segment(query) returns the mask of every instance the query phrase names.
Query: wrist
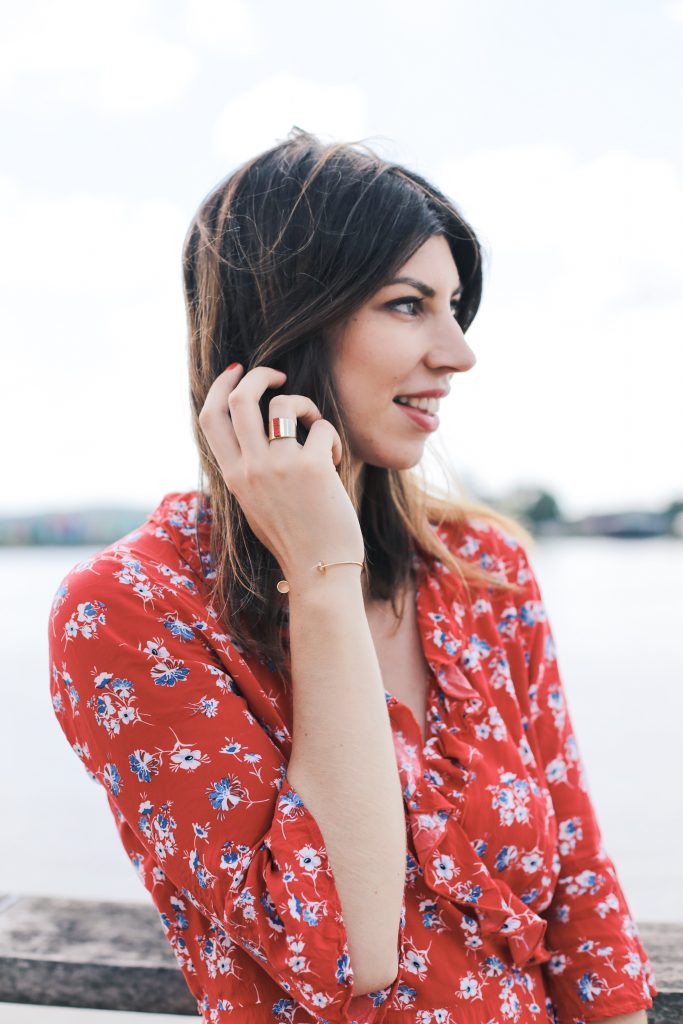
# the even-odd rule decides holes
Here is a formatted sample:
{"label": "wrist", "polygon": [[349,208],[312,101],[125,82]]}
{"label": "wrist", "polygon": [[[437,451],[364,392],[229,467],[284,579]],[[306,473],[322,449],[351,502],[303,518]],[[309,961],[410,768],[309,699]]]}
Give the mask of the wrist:
{"label": "wrist", "polygon": [[334,603],[363,597],[362,582],[364,574],[359,565],[353,564],[329,567],[323,574],[316,567],[284,576],[290,588],[286,595],[290,605],[301,603],[333,607]]}
{"label": "wrist", "polygon": [[358,567],[360,578],[364,576],[367,568],[365,560],[356,560],[348,559],[337,559],[328,562],[321,559],[316,563],[304,569],[301,562],[292,568],[291,572],[284,571],[283,578],[279,579],[275,588],[281,593],[288,593],[294,583],[299,589],[315,579],[327,578],[331,573],[335,575],[334,570],[349,570],[356,566]]}

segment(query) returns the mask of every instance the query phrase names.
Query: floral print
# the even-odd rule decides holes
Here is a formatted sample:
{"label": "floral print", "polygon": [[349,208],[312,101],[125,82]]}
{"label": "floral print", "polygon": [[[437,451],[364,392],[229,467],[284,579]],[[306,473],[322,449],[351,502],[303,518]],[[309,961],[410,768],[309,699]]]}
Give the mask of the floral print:
{"label": "floral print", "polygon": [[292,692],[260,658],[248,657],[222,628],[209,599],[211,513],[205,496],[195,491],[168,493],[141,526],[71,570],[57,588],[49,620],[50,686],[54,710],[68,741],[89,774],[103,785],[124,849],[160,914],[163,928],[204,1021],[378,1024],[582,1024],[652,1006],[656,980],[597,824],[558,669],[555,644],[536,578],[525,550],[507,532],[483,519],[438,527],[441,538],[462,557],[524,587],[520,595],[480,585],[468,595],[457,575],[418,549],[415,554],[417,617],[424,654],[431,669],[426,742],[411,710],[391,694],[391,679],[384,680],[406,817],[406,877],[397,946],[399,974],[386,989],[357,996],[339,895],[320,826],[286,776],[292,740]]}

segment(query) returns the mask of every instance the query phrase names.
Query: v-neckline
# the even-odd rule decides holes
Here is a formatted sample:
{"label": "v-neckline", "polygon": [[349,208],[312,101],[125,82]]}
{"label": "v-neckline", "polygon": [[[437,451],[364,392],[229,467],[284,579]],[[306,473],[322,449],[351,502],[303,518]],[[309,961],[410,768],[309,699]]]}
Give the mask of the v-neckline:
{"label": "v-neckline", "polygon": [[422,727],[411,707],[384,686],[384,693],[389,707],[393,706],[402,709],[403,713],[409,716],[420,743],[420,749],[424,754],[434,734],[430,732],[429,716],[434,696],[434,688],[436,684],[436,677],[428,656],[427,646],[422,624],[422,592],[424,587],[428,586],[429,567],[421,556],[415,555],[414,562],[416,570],[413,579],[413,599],[414,620],[417,626],[420,646],[427,673],[427,687],[425,697],[425,710],[424,737]]}

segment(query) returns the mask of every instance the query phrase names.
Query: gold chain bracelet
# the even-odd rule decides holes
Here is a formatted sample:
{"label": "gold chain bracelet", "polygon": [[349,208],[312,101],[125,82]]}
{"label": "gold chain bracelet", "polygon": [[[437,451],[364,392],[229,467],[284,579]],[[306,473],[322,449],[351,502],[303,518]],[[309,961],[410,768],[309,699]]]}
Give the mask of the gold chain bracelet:
{"label": "gold chain bracelet", "polygon": [[[363,571],[367,571],[366,563],[364,559],[363,562],[350,561],[342,561],[331,563],[324,563],[321,561],[311,568],[315,569],[317,568],[321,574],[325,574],[327,568],[330,566],[346,564],[353,564],[360,565]],[[277,582],[277,590],[281,593],[287,593],[290,589],[290,584],[284,579]]]}

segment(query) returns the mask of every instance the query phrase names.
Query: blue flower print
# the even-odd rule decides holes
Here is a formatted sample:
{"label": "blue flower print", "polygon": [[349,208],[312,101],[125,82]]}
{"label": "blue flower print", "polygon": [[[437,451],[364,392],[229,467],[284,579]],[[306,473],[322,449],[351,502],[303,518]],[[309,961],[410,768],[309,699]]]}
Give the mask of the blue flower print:
{"label": "blue flower print", "polygon": [[137,749],[129,755],[129,762],[131,771],[135,774],[140,781],[146,782],[150,782],[153,776],[159,773],[160,759],[147,751]]}
{"label": "blue flower print", "polygon": [[176,616],[166,619],[163,624],[165,628],[169,631],[172,636],[183,641],[190,641],[194,639],[194,631],[189,625],[181,621]]}
{"label": "blue flower print", "polygon": [[111,763],[105,763],[103,771],[103,779],[106,786],[111,791],[113,796],[118,796],[121,790],[121,776],[115,764]]}
{"label": "blue flower print", "polygon": [[223,817],[223,813],[232,810],[242,802],[246,794],[245,790],[238,777],[231,775],[220,779],[207,789],[207,794],[213,808],[219,812],[219,819]]}

